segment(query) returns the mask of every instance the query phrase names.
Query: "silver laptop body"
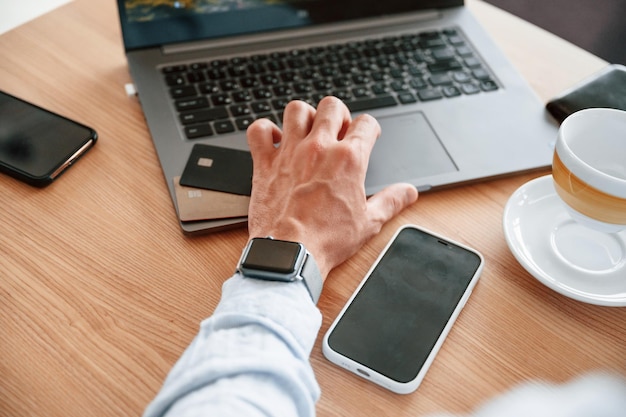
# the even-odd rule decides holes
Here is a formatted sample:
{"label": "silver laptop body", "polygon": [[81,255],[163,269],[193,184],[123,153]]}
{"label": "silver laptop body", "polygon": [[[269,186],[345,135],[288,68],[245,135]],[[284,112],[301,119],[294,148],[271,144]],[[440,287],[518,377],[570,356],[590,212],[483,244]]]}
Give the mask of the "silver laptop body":
{"label": "silver laptop body", "polygon": [[[127,27],[143,23],[130,21],[125,4],[131,0],[118,0],[128,63],[173,202],[176,207],[173,178],[181,175],[194,144],[201,143],[247,150],[245,130],[202,138],[188,139],[164,79],[164,68],[179,65],[188,66],[198,62],[229,61],[234,58],[270,54],[277,51],[308,50],[335,44],[354,43],[375,39],[399,39],[415,33],[432,33],[443,30],[460,38],[459,43],[472,49],[473,65],[485,72],[494,89],[464,92],[455,97],[424,100],[414,91],[415,102],[365,110],[380,121],[382,133],[373,150],[366,178],[366,190],[369,195],[394,182],[411,182],[421,192],[550,166],[557,127],[529,86],[508,61],[469,11],[457,0],[417,2],[396,1],[409,9],[398,13],[375,11],[375,16],[344,18],[334,16],[318,24],[312,24],[306,10],[297,9],[293,14],[306,20],[280,29],[254,28],[255,32],[208,38],[169,42],[151,39],[151,32],[140,27],[135,33]],[[221,230],[246,223],[246,217],[179,223],[184,232],[191,234]],[[188,25],[202,25],[196,21],[180,19],[176,14],[177,24],[184,37],[194,37],[184,31]],[[207,19],[220,19],[220,14],[214,10],[193,13]],[[250,19],[236,17],[238,11],[228,10],[235,22],[245,28]],[[158,37],[163,38],[163,26],[169,17],[155,18],[160,28]],[[327,0],[309,0],[301,2],[287,0],[286,4],[321,3]],[[332,8],[351,7],[347,1],[344,7],[336,1],[330,3]],[[398,92],[391,91],[397,102],[401,101]],[[426,82],[430,88],[436,80],[427,78]],[[453,70],[445,72],[450,76],[456,75]],[[472,72],[471,66],[461,71]]]}

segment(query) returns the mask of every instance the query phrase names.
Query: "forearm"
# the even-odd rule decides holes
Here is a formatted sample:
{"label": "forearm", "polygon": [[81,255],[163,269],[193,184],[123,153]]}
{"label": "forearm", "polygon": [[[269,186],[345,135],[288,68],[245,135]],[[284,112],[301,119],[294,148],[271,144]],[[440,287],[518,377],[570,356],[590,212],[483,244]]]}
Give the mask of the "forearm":
{"label": "forearm", "polygon": [[310,416],[315,415],[315,403],[321,394],[309,362],[309,356],[321,324],[321,315],[313,303],[303,283],[287,284],[242,278],[236,275],[224,284],[222,299],[213,316],[202,323],[199,333],[169,374],[160,393],[146,410],[145,417],[199,415],[239,416],[243,415]]}

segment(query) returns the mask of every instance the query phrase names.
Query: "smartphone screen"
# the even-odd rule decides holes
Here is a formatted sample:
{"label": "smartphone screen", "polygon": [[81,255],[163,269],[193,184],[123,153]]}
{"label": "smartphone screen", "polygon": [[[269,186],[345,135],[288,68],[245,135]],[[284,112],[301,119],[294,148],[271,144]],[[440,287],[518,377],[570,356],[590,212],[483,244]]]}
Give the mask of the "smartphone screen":
{"label": "smartphone screen", "polygon": [[53,113],[0,91],[0,169],[6,173],[34,185],[42,186],[50,182],[95,143],[97,135],[93,129]]}
{"label": "smartphone screen", "polygon": [[402,385],[415,380],[439,341],[452,317],[460,311],[462,298],[467,297],[482,268],[482,257],[474,251],[414,227],[406,227],[401,229],[360,287],[327,335],[327,347],[337,355],[359,364],[354,370],[367,377],[371,370]]}

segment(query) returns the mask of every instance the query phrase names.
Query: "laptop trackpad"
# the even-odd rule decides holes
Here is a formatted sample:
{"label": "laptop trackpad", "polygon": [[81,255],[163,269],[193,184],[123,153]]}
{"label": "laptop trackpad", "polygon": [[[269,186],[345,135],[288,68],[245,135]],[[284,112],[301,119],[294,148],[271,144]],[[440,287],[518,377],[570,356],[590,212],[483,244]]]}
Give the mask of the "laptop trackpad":
{"label": "laptop trackpad", "polygon": [[397,182],[404,182],[457,170],[456,166],[422,112],[416,112],[399,115],[378,118],[382,132],[375,145],[371,156],[366,178],[366,188],[382,186]]}

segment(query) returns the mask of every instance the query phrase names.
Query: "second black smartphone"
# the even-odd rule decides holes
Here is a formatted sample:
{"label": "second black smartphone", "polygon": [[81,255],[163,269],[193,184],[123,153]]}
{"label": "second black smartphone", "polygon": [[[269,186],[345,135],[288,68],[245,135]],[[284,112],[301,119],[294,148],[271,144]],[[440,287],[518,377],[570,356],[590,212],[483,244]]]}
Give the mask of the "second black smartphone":
{"label": "second black smartphone", "polygon": [[0,92],[0,171],[34,186],[41,187],[48,185],[61,174],[95,144],[97,139],[97,133],[91,128],[27,102],[4,92]]}

